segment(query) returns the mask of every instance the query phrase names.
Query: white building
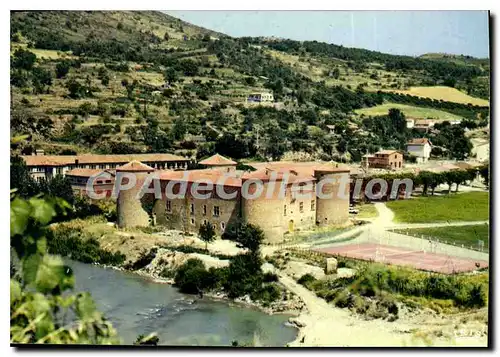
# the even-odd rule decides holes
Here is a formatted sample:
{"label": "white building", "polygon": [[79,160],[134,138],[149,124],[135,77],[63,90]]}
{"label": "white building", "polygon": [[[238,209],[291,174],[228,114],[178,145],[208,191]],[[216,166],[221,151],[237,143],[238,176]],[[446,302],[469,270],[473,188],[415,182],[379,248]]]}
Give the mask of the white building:
{"label": "white building", "polygon": [[406,127],[409,129],[413,128],[415,124],[415,119],[409,118],[407,118],[406,121]]}
{"label": "white building", "polygon": [[432,146],[432,144],[429,139],[425,138],[416,138],[418,139],[413,139],[407,143],[407,152],[411,155],[415,156],[417,159],[417,163],[427,162],[430,157]]}
{"label": "white building", "polygon": [[253,93],[249,95],[247,100],[250,102],[273,102],[274,100],[273,94],[269,93]]}

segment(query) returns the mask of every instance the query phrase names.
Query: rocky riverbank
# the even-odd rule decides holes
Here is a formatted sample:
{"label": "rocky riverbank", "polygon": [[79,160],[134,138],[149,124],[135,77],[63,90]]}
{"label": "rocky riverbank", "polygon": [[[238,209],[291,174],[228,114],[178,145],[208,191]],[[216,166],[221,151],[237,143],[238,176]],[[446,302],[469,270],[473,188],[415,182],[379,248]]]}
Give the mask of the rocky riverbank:
{"label": "rocky riverbank", "polygon": [[[225,267],[229,265],[229,259],[220,259],[216,257],[205,254],[195,253],[186,253],[164,248],[158,248],[153,259],[144,267],[133,272],[158,283],[174,284],[173,276],[176,270],[188,260],[195,258],[201,260],[207,269],[212,267],[217,268]],[[231,299],[222,291],[215,291],[207,293],[204,295],[217,299],[231,300],[236,303],[239,303],[258,308],[267,313],[272,314],[279,313],[294,314],[298,314],[304,309],[304,303],[298,296],[283,287],[280,298],[277,300],[268,304],[264,304],[259,301],[254,301],[247,295],[235,299]],[[270,264],[266,263],[262,266],[264,271],[272,271]]]}

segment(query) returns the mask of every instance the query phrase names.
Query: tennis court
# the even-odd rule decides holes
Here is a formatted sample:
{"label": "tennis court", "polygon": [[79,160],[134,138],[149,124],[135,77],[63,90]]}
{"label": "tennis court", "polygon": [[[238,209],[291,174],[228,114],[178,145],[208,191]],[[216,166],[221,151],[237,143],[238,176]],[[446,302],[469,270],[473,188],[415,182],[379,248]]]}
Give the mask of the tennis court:
{"label": "tennis court", "polygon": [[471,271],[476,269],[488,267],[488,261],[459,258],[446,255],[422,251],[416,251],[398,247],[373,243],[362,243],[358,244],[352,244],[316,249],[318,251],[328,253],[333,255],[388,264],[406,266],[412,267],[421,270],[430,271],[448,274]]}

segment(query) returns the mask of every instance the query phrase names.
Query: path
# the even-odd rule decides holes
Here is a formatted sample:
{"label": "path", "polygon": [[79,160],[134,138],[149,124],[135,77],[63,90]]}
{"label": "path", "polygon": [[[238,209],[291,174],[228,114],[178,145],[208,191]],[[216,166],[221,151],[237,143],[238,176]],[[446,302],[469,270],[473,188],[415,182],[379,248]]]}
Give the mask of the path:
{"label": "path", "polygon": [[[380,319],[366,321],[354,315],[347,309],[342,309],[331,305],[306,288],[296,282],[286,274],[278,273],[279,280],[286,288],[294,293],[304,301],[306,308],[295,320],[301,325],[297,338],[287,345],[291,347],[372,347],[427,346],[426,342],[422,339],[415,339],[412,331],[420,330],[427,331],[438,329],[443,330],[458,323],[451,317],[445,319],[441,317],[422,316],[412,320],[402,319],[392,322]],[[486,346],[487,342],[486,337],[474,338],[459,340],[452,340],[444,336],[432,340],[434,346]]]}
{"label": "path", "polygon": [[[279,274],[279,281],[288,289],[300,297],[304,302],[308,312],[301,313],[297,319],[301,323],[306,325],[301,328],[295,341],[291,342],[289,346],[293,347],[308,346],[325,346],[345,347],[368,346],[402,346],[406,344],[400,333],[392,329],[398,325],[379,320],[369,321],[365,321],[359,320],[352,316],[349,310],[337,308],[328,304],[325,300],[318,298],[315,294],[296,282],[291,278],[284,274]],[[379,327],[384,324],[384,328]]]}

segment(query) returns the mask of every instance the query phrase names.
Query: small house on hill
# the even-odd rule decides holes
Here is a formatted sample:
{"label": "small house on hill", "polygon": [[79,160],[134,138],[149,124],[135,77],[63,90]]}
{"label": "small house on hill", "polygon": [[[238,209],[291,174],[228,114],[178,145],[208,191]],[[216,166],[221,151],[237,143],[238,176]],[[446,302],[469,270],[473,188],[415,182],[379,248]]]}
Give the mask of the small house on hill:
{"label": "small house on hill", "polygon": [[415,156],[417,159],[417,163],[427,162],[430,157],[432,148],[432,144],[429,139],[425,138],[417,138],[410,140],[407,144],[407,152],[411,155]]}
{"label": "small house on hill", "polygon": [[381,150],[371,155],[363,155],[363,163],[364,167],[369,168],[378,168],[382,169],[395,170],[403,168],[403,154],[396,150]]}

